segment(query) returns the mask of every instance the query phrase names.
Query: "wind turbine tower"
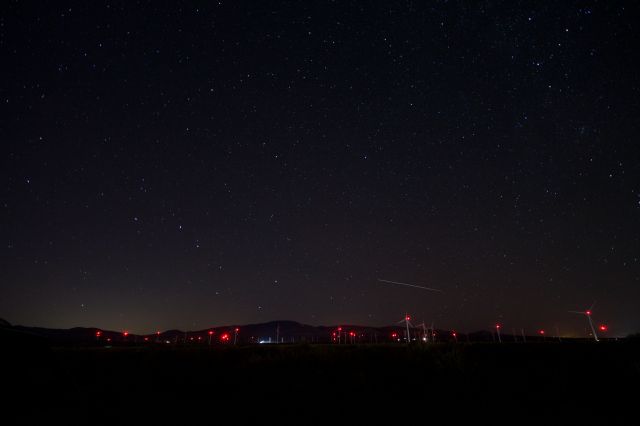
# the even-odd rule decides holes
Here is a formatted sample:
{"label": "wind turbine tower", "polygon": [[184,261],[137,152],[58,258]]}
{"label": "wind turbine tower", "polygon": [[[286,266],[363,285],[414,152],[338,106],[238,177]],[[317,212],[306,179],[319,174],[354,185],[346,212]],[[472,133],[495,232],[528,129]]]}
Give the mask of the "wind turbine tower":
{"label": "wind turbine tower", "polygon": [[410,333],[409,326],[413,327],[413,326],[410,322],[411,317],[407,314],[406,313],[404,319],[398,322],[398,324],[406,323],[405,324],[406,328],[407,342],[409,344],[411,339],[410,337]]}
{"label": "wind turbine tower", "polygon": [[592,314],[592,310],[595,305],[596,302],[594,301],[590,308],[584,311],[567,311],[570,313],[584,315],[587,317],[590,328],[591,328],[594,339],[597,343],[599,340],[596,331],[591,318]]}

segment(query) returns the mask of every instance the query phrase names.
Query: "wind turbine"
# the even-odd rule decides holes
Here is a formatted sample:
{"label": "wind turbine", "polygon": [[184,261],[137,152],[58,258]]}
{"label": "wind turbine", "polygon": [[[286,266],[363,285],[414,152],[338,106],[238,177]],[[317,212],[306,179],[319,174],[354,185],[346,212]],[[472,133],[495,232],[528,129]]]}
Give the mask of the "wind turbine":
{"label": "wind turbine", "polygon": [[593,307],[595,306],[596,302],[594,301],[590,308],[585,311],[567,311],[570,313],[585,315],[587,317],[590,327],[592,331],[593,335],[595,341],[598,342],[599,340],[597,336],[596,331],[591,318],[592,312]]}
{"label": "wind turbine", "polygon": [[502,343],[500,331],[501,328],[501,324],[497,323],[495,327],[496,329],[498,340],[499,343]]}
{"label": "wind turbine", "polygon": [[[388,280],[382,279],[378,279],[379,282],[390,284],[410,287],[435,292],[444,293],[442,290],[428,287],[421,286],[413,284],[406,283]],[[410,318],[408,314],[406,314],[405,319],[397,323],[405,323],[406,327],[407,337],[407,342],[410,343],[410,337],[409,330]],[[433,340],[433,334],[432,336],[432,342]],[[424,323],[423,328],[424,330]]]}
{"label": "wind turbine", "polygon": [[422,328],[422,340],[427,343],[429,342],[429,339],[427,331],[426,325],[423,320],[423,322],[422,323],[417,325],[417,327]]}
{"label": "wind turbine", "polygon": [[404,319],[398,322],[397,324],[405,323],[407,336],[407,342],[409,345],[410,341],[410,335],[409,326],[413,327],[413,326],[410,321],[411,317],[407,314],[406,313]]}

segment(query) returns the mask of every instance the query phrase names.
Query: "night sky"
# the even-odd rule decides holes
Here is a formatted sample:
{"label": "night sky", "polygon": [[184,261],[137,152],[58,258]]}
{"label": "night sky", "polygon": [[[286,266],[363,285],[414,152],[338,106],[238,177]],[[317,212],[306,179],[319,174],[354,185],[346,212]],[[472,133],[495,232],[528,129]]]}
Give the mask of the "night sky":
{"label": "night sky", "polygon": [[[351,324],[388,325],[400,320],[406,312],[437,327],[477,331],[501,321],[505,330],[559,327],[563,334],[585,335],[586,320],[566,310],[583,310],[597,300],[593,318],[617,336],[640,330],[640,8],[636,2],[454,2],[81,2],[77,3],[4,1],[0,7],[0,138],[1,142],[0,317],[16,324],[56,327],[91,326],[136,332],[289,319],[315,325]],[[443,294],[381,283],[378,278],[438,288]]]}

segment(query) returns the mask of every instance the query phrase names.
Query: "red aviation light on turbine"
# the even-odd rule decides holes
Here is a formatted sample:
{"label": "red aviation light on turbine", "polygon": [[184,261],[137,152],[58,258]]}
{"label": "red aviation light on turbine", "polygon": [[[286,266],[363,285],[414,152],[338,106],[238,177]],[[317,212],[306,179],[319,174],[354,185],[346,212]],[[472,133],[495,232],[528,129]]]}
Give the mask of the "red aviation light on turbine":
{"label": "red aviation light on turbine", "polygon": [[600,331],[604,331],[603,332],[608,330],[608,327],[607,326],[603,324],[604,325],[600,325],[599,328]]}
{"label": "red aviation light on turbine", "polygon": [[501,325],[500,324],[496,324],[495,328],[496,326],[496,329],[500,329],[501,327]]}
{"label": "red aviation light on turbine", "polygon": [[590,310],[588,310],[584,313],[589,316],[592,314],[592,311]]}
{"label": "red aviation light on turbine", "polygon": [[342,327],[338,327],[337,329],[338,331],[342,331]]}
{"label": "red aviation light on turbine", "polygon": [[157,331],[156,334],[158,336],[161,334],[160,331]]}
{"label": "red aviation light on turbine", "polygon": [[406,315],[405,319],[406,321],[410,321],[411,319],[412,318],[408,315]]}
{"label": "red aviation light on turbine", "polygon": [[124,331],[123,334],[124,337],[128,336],[129,332],[128,331]]}
{"label": "red aviation light on turbine", "polygon": [[101,331],[96,331],[96,333],[95,333],[97,337],[100,337],[102,333]]}
{"label": "red aviation light on turbine", "polygon": [[210,330],[211,331],[208,331],[209,336],[213,335],[214,333],[214,332]]}
{"label": "red aviation light on turbine", "polygon": [[458,336],[457,335],[457,334],[454,330],[452,333],[453,338],[454,337]]}
{"label": "red aviation light on turbine", "polygon": [[235,331],[236,333],[239,332],[239,328],[235,328]]}
{"label": "red aviation light on turbine", "polygon": [[545,333],[545,330],[539,330],[539,334],[542,335],[546,334]]}

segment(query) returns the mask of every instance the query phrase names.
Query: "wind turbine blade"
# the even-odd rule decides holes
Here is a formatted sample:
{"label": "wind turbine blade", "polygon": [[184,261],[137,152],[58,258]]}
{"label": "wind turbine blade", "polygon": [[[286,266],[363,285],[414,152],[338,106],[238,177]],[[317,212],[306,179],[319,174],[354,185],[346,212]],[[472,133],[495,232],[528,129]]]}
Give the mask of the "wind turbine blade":
{"label": "wind turbine blade", "polygon": [[584,315],[586,313],[582,311],[568,311],[569,313],[580,314]]}
{"label": "wind turbine blade", "polygon": [[597,301],[594,300],[594,301],[589,309],[590,311],[593,310],[594,306],[596,305]]}
{"label": "wind turbine blade", "polygon": [[442,290],[426,287],[405,283],[392,281],[388,280],[378,279],[378,281],[385,283],[400,285],[417,288],[425,290],[437,292],[444,293]]}

